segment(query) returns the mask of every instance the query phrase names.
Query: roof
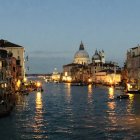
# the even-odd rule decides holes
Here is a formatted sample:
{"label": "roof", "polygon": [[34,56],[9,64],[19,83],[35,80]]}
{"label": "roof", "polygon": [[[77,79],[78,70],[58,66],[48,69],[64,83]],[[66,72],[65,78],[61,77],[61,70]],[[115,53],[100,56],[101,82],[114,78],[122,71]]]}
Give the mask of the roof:
{"label": "roof", "polygon": [[120,67],[118,65],[110,62],[111,63],[105,63],[99,62],[97,63],[92,63],[88,65],[93,66],[97,66],[110,67],[115,67],[113,66]]}
{"label": "roof", "polygon": [[[114,73],[114,70],[108,69],[104,69],[106,70],[102,70],[98,72],[102,72],[111,73],[109,74]],[[120,74],[122,72],[120,70],[116,70],[116,74]]]}
{"label": "roof", "polygon": [[22,46],[15,44],[6,40],[1,39],[0,42],[0,47],[22,47]]}
{"label": "roof", "polygon": [[82,40],[79,48],[79,50],[84,50],[84,46],[82,42]]}
{"label": "roof", "polygon": [[71,64],[63,65],[63,67],[72,66],[83,65],[81,64],[73,63],[69,63]]}
{"label": "roof", "polygon": [[140,47],[139,43],[136,47],[130,48],[132,50],[138,49]]}

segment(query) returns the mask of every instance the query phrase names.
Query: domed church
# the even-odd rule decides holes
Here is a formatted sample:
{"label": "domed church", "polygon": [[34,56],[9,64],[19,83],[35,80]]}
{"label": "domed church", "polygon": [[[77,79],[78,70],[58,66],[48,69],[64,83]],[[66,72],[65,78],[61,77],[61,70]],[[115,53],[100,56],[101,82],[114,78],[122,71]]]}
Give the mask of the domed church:
{"label": "domed church", "polygon": [[75,53],[74,58],[74,59],[73,63],[80,64],[89,64],[90,62],[90,60],[89,55],[85,49],[83,44],[81,40],[81,43],[79,47],[79,50]]}

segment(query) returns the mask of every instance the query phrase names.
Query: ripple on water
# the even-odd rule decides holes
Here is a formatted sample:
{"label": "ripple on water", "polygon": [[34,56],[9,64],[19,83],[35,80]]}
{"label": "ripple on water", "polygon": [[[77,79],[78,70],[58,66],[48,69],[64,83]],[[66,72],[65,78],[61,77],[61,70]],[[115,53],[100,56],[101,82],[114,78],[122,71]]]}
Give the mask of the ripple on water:
{"label": "ripple on water", "polygon": [[16,139],[36,139],[69,140],[74,140],[72,139],[81,140],[83,139],[88,140],[97,139],[101,140],[116,139],[140,139],[140,113],[139,104],[140,96],[134,97],[129,100],[116,100],[111,97],[116,97],[119,93],[119,91],[115,92],[114,90],[103,87],[99,88],[87,87],[72,87],[68,85],[58,84],[44,84],[46,92],[40,93],[34,93],[24,97],[24,99],[20,98],[20,99],[14,111],[10,117],[1,121],[0,122],[1,126],[0,127],[1,132],[0,139],[4,139],[6,136],[5,132],[9,134],[8,138],[12,137]]}

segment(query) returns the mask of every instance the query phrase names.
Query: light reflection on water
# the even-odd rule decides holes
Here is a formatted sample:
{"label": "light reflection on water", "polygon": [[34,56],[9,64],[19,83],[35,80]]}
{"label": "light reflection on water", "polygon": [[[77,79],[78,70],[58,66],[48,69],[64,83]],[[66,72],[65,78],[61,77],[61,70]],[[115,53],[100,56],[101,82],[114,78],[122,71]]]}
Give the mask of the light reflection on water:
{"label": "light reflection on water", "polygon": [[70,83],[66,83],[65,87],[66,85],[66,99],[68,102],[69,104],[71,100],[71,84]]}
{"label": "light reflection on water", "polygon": [[38,112],[42,112],[42,93],[41,92],[37,92],[36,95],[36,110],[37,114]]}
{"label": "light reflection on water", "polygon": [[[44,136],[39,134],[43,134],[44,130],[42,130],[44,126],[43,121],[43,108],[42,97],[42,93],[40,92],[36,92],[38,93],[34,93],[36,94],[35,104],[36,112],[35,110],[35,115],[32,126],[33,130],[33,131],[35,134],[33,136],[34,139],[42,139],[43,137]],[[45,136],[46,138],[47,140],[47,136]]]}
{"label": "light reflection on water", "polygon": [[114,87],[110,87],[107,89],[109,89],[108,94],[109,92],[109,99],[114,99]]}
{"label": "light reflection on water", "polygon": [[[117,95],[121,94],[121,91],[117,91],[110,87],[98,87],[94,88],[92,85],[86,86],[72,86],[69,84],[57,84],[45,83],[45,92],[36,92],[32,93],[28,96],[21,97],[18,99],[18,103],[12,115],[8,119],[5,118],[1,121],[0,119],[0,133],[1,131],[0,139],[4,139],[6,137],[5,133],[7,133],[14,139],[45,139],[70,140],[77,139],[75,140],[88,139],[123,139],[140,139],[140,108],[139,110],[140,102],[140,95],[130,95],[130,99],[124,100],[117,100],[116,97]],[[7,135],[7,139],[9,138]]]}
{"label": "light reflection on water", "polygon": [[91,84],[89,84],[88,87],[88,103],[91,104],[93,103],[93,99],[92,96],[93,98],[92,92],[93,94],[93,88]]}

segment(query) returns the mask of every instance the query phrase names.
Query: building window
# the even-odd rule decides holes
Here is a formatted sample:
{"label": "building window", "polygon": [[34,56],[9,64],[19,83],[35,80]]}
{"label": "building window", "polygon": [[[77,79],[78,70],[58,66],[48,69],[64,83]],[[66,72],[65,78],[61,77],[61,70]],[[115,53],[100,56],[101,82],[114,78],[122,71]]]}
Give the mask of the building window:
{"label": "building window", "polygon": [[135,56],[135,52],[132,52],[132,56],[134,57]]}
{"label": "building window", "polygon": [[20,60],[20,56],[18,56],[18,60]]}
{"label": "building window", "polygon": [[15,67],[13,67],[13,71],[15,72]]}

